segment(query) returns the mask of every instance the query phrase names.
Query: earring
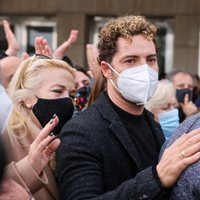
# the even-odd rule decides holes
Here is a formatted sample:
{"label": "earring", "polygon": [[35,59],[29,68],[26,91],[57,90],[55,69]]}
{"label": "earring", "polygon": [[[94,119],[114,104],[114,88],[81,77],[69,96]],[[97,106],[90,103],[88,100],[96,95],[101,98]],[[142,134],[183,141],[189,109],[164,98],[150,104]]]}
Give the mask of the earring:
{"label": "earring", "polygon": [[26,104],[26,108],[29,109],[31,109],[32,108],[31,104]]}

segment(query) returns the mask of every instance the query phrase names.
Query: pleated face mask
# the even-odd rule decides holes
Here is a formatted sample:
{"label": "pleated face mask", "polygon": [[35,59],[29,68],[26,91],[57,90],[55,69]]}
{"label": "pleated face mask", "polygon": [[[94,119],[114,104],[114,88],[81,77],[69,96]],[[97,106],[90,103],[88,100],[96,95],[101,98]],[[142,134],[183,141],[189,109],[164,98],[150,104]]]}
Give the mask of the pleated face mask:
{"label": "pleated face mask", "polygon": [[142,105],[146,103],[153,95],[155,92],[157,88],[158,82],[158,72],[152,69],[146,64],[140,66],[128,68],[122,71],[120,74],[108,63],[109,67],[118,75],[117,84],[117,86],[111,79],[111,82],[113,85],[121,94],[126,100],[136,104],[138,105]]}
{"label": "pleated face mask", "polygon": [[179,124],[179,120],[178,109],[172,109],[172,110],[162,113],[158,115],[159,121],[160,124],[166,138],[167,139],[171,136],[174,131],[178,128]]}

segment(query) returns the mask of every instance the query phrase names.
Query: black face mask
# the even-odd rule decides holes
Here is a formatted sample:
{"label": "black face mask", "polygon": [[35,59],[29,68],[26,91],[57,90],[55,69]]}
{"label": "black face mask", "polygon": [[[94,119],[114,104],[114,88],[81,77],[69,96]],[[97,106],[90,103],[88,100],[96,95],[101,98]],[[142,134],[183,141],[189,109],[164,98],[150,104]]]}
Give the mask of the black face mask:
{"label": "black face mask", "polygon": [[71,98],[65,97],[67,98],[53,99],[44,99],[38,98],[38,99],[37,103],[33,106],[33,112],[43,127],[48,123],[55,113],[58,116],[59,120],[59,121],[58,125],[54,128],[53,133],[55,134],[59,134],[64,124],[72,117],[74,111],[74,107]]}
{"label": "black face mask", "polygon": [[179,103],[183,103],[184,102],[184,98],[187,93],[189,96],[189,101],[191,101],[192,100],[193,90],[187,88],[185,89],[177,89],[176,92],[176,96],[177,100]]}
{"label": "black face mask", "polygon": [[74,98],[75,102],[75,105],[77,110],[80,111],[86,106],[88,100],[88,96],[89,96],[91,90],[90,87],[86,86],[83,87],[77,90],[76,94],[75,95],[75,100]]}

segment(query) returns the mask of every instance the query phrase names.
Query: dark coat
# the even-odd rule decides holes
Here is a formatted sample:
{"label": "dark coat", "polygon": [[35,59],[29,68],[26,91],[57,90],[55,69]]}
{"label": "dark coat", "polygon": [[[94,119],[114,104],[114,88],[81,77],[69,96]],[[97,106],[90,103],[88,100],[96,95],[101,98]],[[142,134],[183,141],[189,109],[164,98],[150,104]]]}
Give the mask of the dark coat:
{"label": "dark coat", "polygon": [[[195,163],[191,165],[183,172],[179,178],[179,179],[172,189],[172,191],[170,197],[171,200],[195,200],[200,199],[200,174],[199,176],[200,170],[200,160]],[[162,155],[164,150],[172,144],[179,138],[184,134],[196,129],[200,129],[200,113],[197,114],[192,116],[193,117],[188,117],[178,128],[173,134],[170,139],[167,140],[163,146],[161,151],[160,156]]]}
{"label": "dark coat", "polygon": [[[78,116],[69,121],[63,128],[61,132],[61,145],[57,152],[57,173],[60,191],[62,200],[94,199],[97,200],[101,199],[106,200],[119,200],[142,199],[163,199],[158,197],[161,191],[152,172],[152,166],[142,171],[142,162],[137,150],[130,137],[125,127],[121,122],[119,117],[104,94],[102,94],[95,104]],[[164,141],[164,137],[159,125],[155,122],[151,113],[147,112],[147,118],[155,135],[155,139],[158,146],[158,153]]]}

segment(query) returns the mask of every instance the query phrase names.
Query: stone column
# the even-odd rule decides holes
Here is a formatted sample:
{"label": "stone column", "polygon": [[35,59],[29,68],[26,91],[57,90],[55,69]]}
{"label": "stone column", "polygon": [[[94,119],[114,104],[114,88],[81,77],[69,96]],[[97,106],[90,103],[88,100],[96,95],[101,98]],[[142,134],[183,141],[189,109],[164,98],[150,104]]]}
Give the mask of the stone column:
{"label": "stone column", "polygon": [[76,13],[70,12],[68,13],[59,13],[57,16],[57,31],[58,45],[59,45],[65,41],[68,37],[72,29],[77,29],[79,32],[78,38],[76,42],[76,43],[73,44],[67,52],[67,54],[76,64],[83,65],[85,61],[85,48],[86,28],[86,15],[82,13]]}
{"label": "stone column", "polygon": [[174,64],[173,68],[181,68],[186,70],[192,73],[197,73],[198,71],[198,60],[199,46],[199,42],[200,20],[199,22],[200,17],[196,15],[177,15],[175,18],[175,26],[174,24],[175,29],[174,54]]}

